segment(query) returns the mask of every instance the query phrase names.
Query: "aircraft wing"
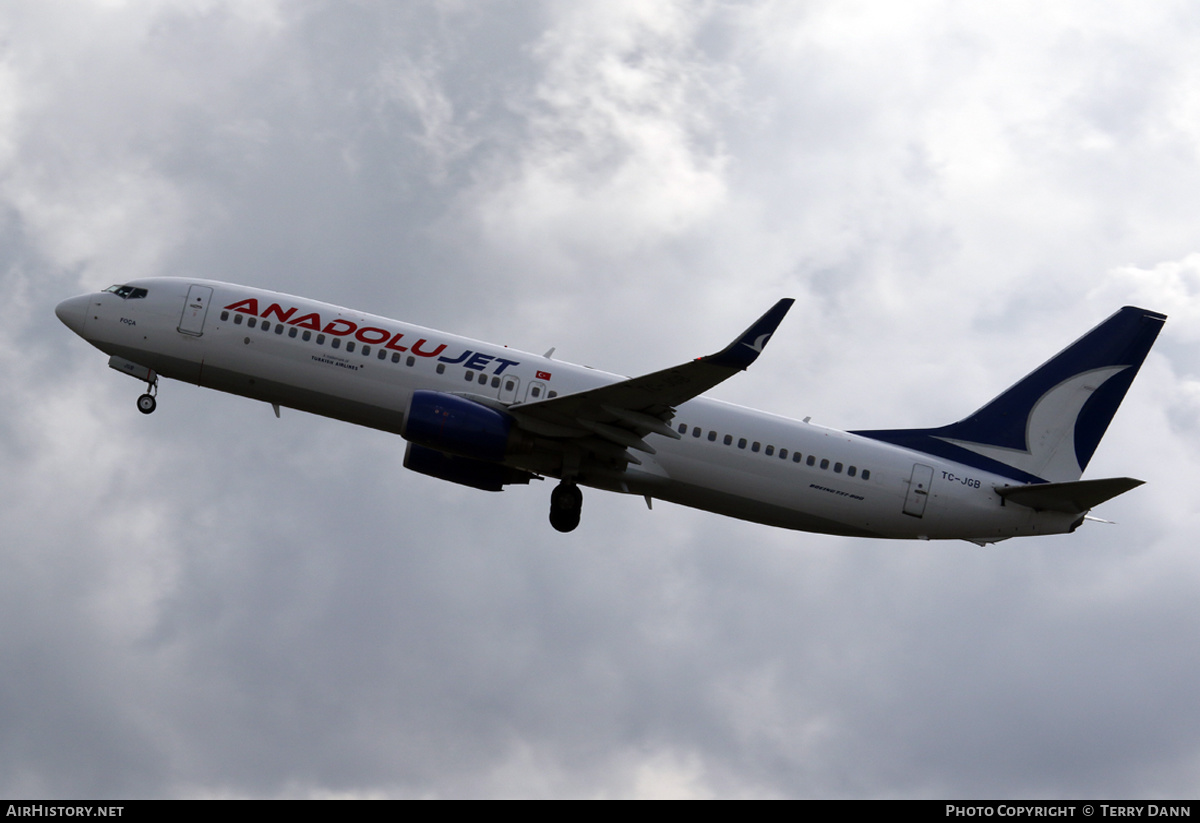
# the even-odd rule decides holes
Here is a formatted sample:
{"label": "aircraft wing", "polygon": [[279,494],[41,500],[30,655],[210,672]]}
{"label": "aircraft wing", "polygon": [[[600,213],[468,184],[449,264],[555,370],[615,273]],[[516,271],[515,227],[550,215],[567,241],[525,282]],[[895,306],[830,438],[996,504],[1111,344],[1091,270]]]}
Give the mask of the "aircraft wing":
{"label": "aircraft wing", "polygon": [[641,462],[623,449],[631,448],[651,454],[655,451],[642,439],[653,432],[679,440],[680,435],[668,425],[677,406],[702,394],[752,364],[757,358],[795,300],[786,297],[778,302],[726,348],[717,353],[666,369],[593,389],[530,403],[510,406],[507,410],[526,431],[549,437],[568,438],[588,438],[603,445],[598,450],[636,463]]}

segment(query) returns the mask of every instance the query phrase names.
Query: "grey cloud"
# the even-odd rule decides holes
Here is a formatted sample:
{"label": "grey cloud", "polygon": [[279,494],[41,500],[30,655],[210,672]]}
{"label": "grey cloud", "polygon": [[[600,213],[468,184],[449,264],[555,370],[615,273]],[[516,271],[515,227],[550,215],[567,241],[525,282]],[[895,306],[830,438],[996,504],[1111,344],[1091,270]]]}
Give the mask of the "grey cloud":
{"label": "grey cloud", "polygon": [[[1061,47],[1070,30],[1105,25],[1083,6],[1054,19],[937,7],[889,17],[758,4],[309,4],[73,4],[69,14],[22,2],[1,12],[0,195],[0,376],[1,533],[0,786],[22,796],[1089,796],[1189,795],[1196,785],[1194,508],[1194,233],[1186,195],[1196,183],[1195,139],[1177,112],[1193,110],[1189,46],[1170,12],[1139,12],[1120,49],[1098,34],[1074,53]],[[384,435],[169,382],[152,417],[133,411],[137,388],[53,319],[57,299],[149,273],[215,277],[301,293],[626,372],[661,367],[721,344],[778,295],[800,300],[756,368],[719,389],[720,397],[839,426],[933,425],[965,414],[1125,301],[1173,315],[1095,462],[1106,471],[1151,479],[1074,535],[991,547],[863,542],[780,532],[684,509],[590,492],[579,532],[563,537],[545,526],[546,484],[488,496],[404,472],[401,442]],[[1138,123],[1119,148],[1081,149],[1079,123],[1122,123]],[[1074,79],[1069,95],[1045,80],[1056,69]],[[1170,153],[1153,137],[1171,123]],[[1154,87],[1145,100],[1120,89]]]}

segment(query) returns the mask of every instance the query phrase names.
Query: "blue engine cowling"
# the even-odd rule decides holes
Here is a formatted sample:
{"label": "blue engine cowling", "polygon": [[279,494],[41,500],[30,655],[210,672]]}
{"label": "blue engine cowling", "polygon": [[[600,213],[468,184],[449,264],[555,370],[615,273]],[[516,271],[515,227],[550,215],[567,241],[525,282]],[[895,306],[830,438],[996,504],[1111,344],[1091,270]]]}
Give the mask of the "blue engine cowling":
{"label": "blue engine cowling", "polygon": [[512,419],[502,412],[464,398],[441,392],[419,390],[414,392],[400,433],[408,441],[437,451],[469,458],[479,461],[502,462],[508,451],[513,425]]}
{"label": "blue engine cowling", "polygon": [[506,484],[527,484],[536,475],[496,463],[480,461],[465,457],[448,454],[410,442],[405,453],[404,466],[413,471],[444,480],[487,491],[501,491]]}

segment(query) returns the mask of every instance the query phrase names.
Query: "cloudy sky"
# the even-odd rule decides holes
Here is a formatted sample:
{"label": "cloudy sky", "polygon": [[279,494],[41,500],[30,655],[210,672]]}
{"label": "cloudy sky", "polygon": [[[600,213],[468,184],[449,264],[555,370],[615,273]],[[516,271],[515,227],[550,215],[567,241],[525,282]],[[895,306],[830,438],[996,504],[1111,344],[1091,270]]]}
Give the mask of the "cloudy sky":
{"label": "cloudy sky", "polygon": [[[622,797],[1193,797],[1200,793],[1200,503],[1200,11],[1189,2],[599,2],[322,2],[318,0],[9,0],[0,11],[0,794],[45,797],[577,796]],[[781,531],[672,506],[591,491],[579,530],[562,536],[547,525],[548,483],[490,495],[405,472],[399,438],[166,381],[153,417],[136,413],[137,386],[53,317],[63,297],[152,274],[223,279],[305,295],[633,375],[716,350],[781,295],[798,301],[756,367],[712,392],[725,399],[846,429],[936,425],[964,416],[1124,303],[1169,313],[1171,318],[1088,471],[1149,481],[1095,512],[1119,525],[1088,524],[1075,535],[976,545],[856,540]]]}

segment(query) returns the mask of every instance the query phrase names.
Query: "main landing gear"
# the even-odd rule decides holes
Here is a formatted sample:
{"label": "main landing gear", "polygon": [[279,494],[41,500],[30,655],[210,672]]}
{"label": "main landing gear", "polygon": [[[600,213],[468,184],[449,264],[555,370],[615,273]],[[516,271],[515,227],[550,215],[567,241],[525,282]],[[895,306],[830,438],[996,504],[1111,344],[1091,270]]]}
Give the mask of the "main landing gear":
{"label": "main landing gear", "polygon": [[575,529],[579,524],[583,502],[583,494],[574,481],[564,480],[551,493],[551,502],[549,519],[552,526],[559,532],[569,532]]}
{"label": "main landing gear", "polygon": [[156,398],[158,383],[158,376],[152,371],[150,371],[151,378],[148,382],[148,391],[137,398],[137,407],[140,412],[148,415],[155,411],[156,407]]}

